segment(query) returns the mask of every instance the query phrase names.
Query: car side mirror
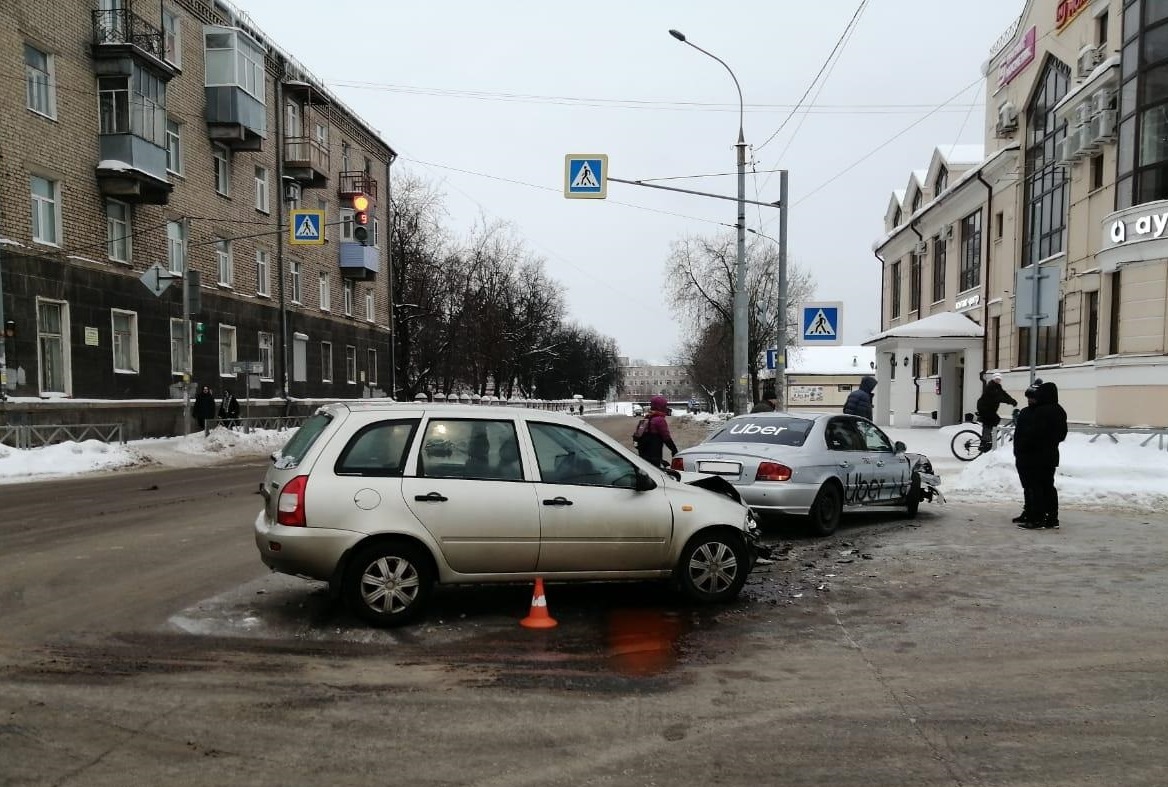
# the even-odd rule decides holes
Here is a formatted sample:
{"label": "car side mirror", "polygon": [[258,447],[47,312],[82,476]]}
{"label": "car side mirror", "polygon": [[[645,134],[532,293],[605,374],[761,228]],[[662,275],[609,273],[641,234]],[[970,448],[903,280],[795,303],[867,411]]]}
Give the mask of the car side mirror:
{"label": "car side mirror", "polygon": [[907,447],[904,442],[900,441],[896,441],[894,444],[894,452],[898,454],[905,452]]}
{"label": "car side mirror", "polygon": [[635,487],[636,491],[641,492],[650,491],[657,488],[657,483],[646,473],[637,469]]}

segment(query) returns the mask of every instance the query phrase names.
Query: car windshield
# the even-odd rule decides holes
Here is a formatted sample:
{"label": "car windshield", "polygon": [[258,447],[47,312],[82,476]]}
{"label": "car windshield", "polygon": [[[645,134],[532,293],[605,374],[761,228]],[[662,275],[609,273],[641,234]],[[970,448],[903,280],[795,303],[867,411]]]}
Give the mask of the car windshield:
{"label": "car windshield", "polygon": [[277,462],[277,467],[281,469],[289,469],[297,466],[320,435],[332,420],[332,416],[324,412],[317,412],[305,421],[281,450]]}
{"label": "car windshield", "polygon": [[787,417],[760,417],[758,418],[737,418],[732,420],[707,440],[707,442],[752,442],[791,446],[803,446],[814,421],[806,419]]}

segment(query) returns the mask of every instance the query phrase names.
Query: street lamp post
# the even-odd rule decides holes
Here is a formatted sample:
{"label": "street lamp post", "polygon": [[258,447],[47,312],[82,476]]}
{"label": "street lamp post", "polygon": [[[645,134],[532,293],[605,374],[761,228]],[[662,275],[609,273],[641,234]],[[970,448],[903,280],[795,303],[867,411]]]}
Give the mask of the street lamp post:
{"label": "street lamp post", "polygon": [[737,89],[740,107],[740,119],[736,153],[738,190],[737,205],[737,254],[736,279],[733,308],[733,361],[735,409],[740,414],[748,411],[751,403],[751,397],[748,390],[748,299],[746,289],[745,218],[745,181],[746,147],[743,124],[744,108],[741,87],[733,71],[722,59],[687,40],[684,34],[671,28],[668,33],[677,40],[690,46],[721,64],[729,73]]}

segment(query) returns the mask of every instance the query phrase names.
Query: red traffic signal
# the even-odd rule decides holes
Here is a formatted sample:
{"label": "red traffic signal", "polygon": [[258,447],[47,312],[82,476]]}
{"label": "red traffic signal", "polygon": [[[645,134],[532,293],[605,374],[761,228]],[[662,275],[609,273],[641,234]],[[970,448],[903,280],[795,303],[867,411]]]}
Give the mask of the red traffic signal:
{"label": "red traffic signal", "polygon": [[354,239],[364,244],[368,238],[368,231],[367,227],[369,220],[367,211],[370,204],[369,198],[363,194],[357,194],[352,199],[352,204],[354,211],[354,224],[353,233]]}

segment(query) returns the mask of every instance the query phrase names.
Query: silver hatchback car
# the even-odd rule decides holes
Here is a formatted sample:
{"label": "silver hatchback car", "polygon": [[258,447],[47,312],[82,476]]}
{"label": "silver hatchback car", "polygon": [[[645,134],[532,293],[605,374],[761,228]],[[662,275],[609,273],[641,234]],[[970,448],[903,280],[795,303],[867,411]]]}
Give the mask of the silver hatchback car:
{"label": "silver hatchback car", "polygon": [[877,426],[864,418],[837,414],[768,412],[734,417],[711,434],[705,442],[677,453],[673,460],[673,469],[717,475],[729,481],[756,512],[807,515],[814,532],[827,536],[836,530],[844,507],[876,505],[905,507],[910,518],[916,515],[922,500],[942,499],[939,480],[927,456],[907,452],[903,443],[893,443]]}
{"label": "silver hatchback car", "polygon": [[680,483],[681,474],[653,467],[604,434],[573,416],[536,410],[418,403],[333,404],[317,410],[274,458],[260,489],[266,503],[253,524],[261,560],[275,571],[329,582],[356,614],[374,626],[401,625],[421,613],[436,584],[530,581],[538,576],[551,580],[675,579],[690,598],[700,602],[726,601],[738,595],[758,555],[758,534],[753,515],[730,485],[713,476]]}

